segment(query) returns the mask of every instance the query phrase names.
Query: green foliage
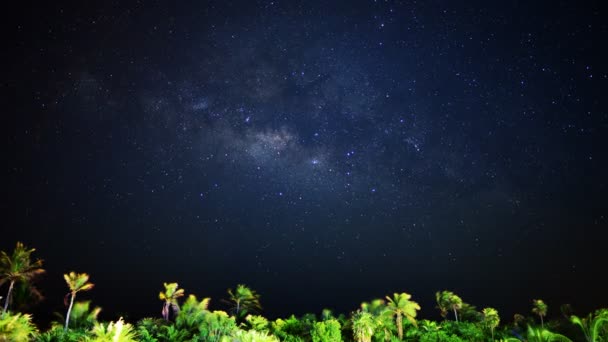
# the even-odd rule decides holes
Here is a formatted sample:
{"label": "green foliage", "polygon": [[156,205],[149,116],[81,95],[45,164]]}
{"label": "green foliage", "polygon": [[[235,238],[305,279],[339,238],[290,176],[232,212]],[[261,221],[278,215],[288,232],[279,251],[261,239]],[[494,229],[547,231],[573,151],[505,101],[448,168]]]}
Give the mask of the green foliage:
{"label": "green foliage", "polygon": [[288,318],[284,320],[280,319],[275,320],[271,325],[271,329],[274,335],[278,337],[283,341],[294,342],[298,342],[306,340],[304,337],[308,334],[311,329],[310,324],[313,322],[310,322],[310,317],[301,320],[293,315]]}
{"label": "green foliage", "polygon": [[281,342],[277,337],[270,335],[266,332],[262,332],[253,330],[245,331],[241,329],[234,330],[232,337],[232,342]]}
{"label": "green foliage", "polygon": [[81,291],[86,291],[91,290],[94,286],[94,284],[88,282],[90,277],[87,273],[81,273],[71,272],[68,274],[64,274],[64,279],[69,288],[70,291],[74,294]]}
{"label": "green foliage", "polygon": [[159,336],[161,341],[182,342],[190,341],[189,332],[185,330],[182,330],[173,325],[164,325],[161,329]]}
{"label": "green foliage", "polygon": [[584,335],[587,342],[591,342],[608,341],[608,329],[605,328],[608,327],[608,309],[599,310],[594,314],[590,313],[587,317],[582,319],[577,316],[573,315],[570,318],[571,322],[579,327],[582,331]]}
{"label": "green foliage", "polygon": [[111,322],[106,325],[102,323],[97,323],[92,330],[93,337],[89,341],[96,342],[136,342],[136,335],[133,327],[130,323],[125,323],[121,317],[117,322]]}
{"label": "green foliage", "polygon": [[231,336],[237,328],[235,318],[230,316],[225,311],[213,311],[204,315],[204,321],[199,326],[199,332],[198,336],[199,340],[213,342],[221,341],[223,337]]}
{"label": "green foliage", "polygon": [[228,289],[229,299],[226,301],[232,305],[231,310],[234,314],[238,321],[242,321],[248,314],[257,312],[261,310],[260,297],[255,291],[244,285],[238,284],[235,290]]}
{"label": "green foliage", "polygon": [[[92,310],[90,306],[91,301],[80,301],[74,303],[73,307],[70,314],[70,321],[72,329],[83,329],[87,330],[92,328],[98,321],[98,316],[102,309],[99,307],[94,307]],[[60,321],[65,321],[65,317],[60,314],[55,314],[62,320]]]}
{"label": "green foliage", "polygon": [[37,332],[37,327],[32,323],[30,314],[23,314],[19,313],[13,314],[9,312],[6,312],[0,315],[0,342],[8,341],[13,342],[29,341]]}
{"label": "green foliage", "polygon": [[420,342],[440,342],[438,341],[445,342],[463,342],[468,341],[453,334],[449,335],[444,331],[439,330],[434,332],[424,332],[419,335],[418,340]]}
{"label": "green foliage", "polygon": [[175,319],[175,324],[177,328],[188,331],[189,333],[194,335],[199,333],[199,326],[205,322],[205,315],[209,313],[208,308],[210,302],[210,298],[204,298],[199,302],[195,295],[189,295],[186,301],[184,302]]}
{"label": "green foliage", "polygon": [[14,288],[12,292],[11,304],[13,311],[24,312],[32,309],[32,307],[41,302],[44,298],[44,297],[36,285],[37,278],[33,278],[26,282],[15,283]]}
{"label": "green foliage", "polygon": [[141,342],[157,342],[159,341],[157,337],[157,336],[146,330],[144,330],[138,329],[137,332],[138,340]]}
{"label": "green foliage", "polygon": [[419,330],[425,332],[436,332],[441,330],[442,328],[437,322],[428,320],[424,320],[420,321],[418,325]]}
{"label": "green foliage", "polygon": [[27,283],[39,275],[45,272],[42,268],[43,261],[39,259],[33,262],[31,260],[31,255],[35,250],[34,248],[28,249],[22,242],[17,242],[12,254],[10,255],[3,251],[0,252],[0,286],[6,283],[10,284],[3,309],[3,313],[7,311],[12,297],[12,293],[15,283]]}
{"label": "green foliage", "polygon": [[178,289],[178,283],[163,283],[165,290],[159,293],[159,299],[163,301],[168,301],[172,304],[177,304],[177,299],[183,296],[184,294],[184,289]]}
{"label": "green foliage", "polygon": [[466,341],[454,334],[449,334],[443,330],[443,326],[433,321],[425,320],[421,320],[418,325],[419,329],[415,331],[415,340],[423,342],[434,342],[443,341],[457,342]]}
{"label": "green foliage", "polygon": [[250,329],[260,332],[268,332],[270,327],[270,323],[265,317],[258,315],[253,315],[249,314],[251,315],[247,315],[245,319]]}
{"label": "green foliage", "polygon": [[333,319],[329,319],[324,321],[314,323],[311,333],[312,341],[315,342],[338,342],[342,341],[341,332],[341,324],[337,320]]}
{"label": "green foliage", "polygon": [[156,318],[143,318],[137,323],[136,327],[136,331],[139,338],[141,342],[158,342],[163,332],[163,328],[166,324],[166,321]]}
{"label": "green foliage", "polygon": [[356,342],[370,342],[374,332],[376,325],[374,317],[371,313],[364,311],[360,310],[353,315],[352,322],[353,336]]}
{"label": "green foliage", "polygon": [[481,322],[483,318],[483,316],[481,312],[477,311],[476,307],[472,305],[465,302],[463,302],[461,307],[458,311],[459,313],[459,317],[460,321],[473,322]]}
{"label": "green foliage", "polygon": [[61,324],[55,324],[50,329],[43,333],[36,336],[35,341],[40,342],[76,342],[85,341],[89,336],[89,331],[82,329],[73,329],[65,331]]}
{"label": "green foliage", "polygon": [[[71,292],[65,297],[70,299],[64,330],[58,322],[53,322],[51,328],[39,334],[29,315],[4,311],[0,315],[0,342],[36,341],[41,342],[129,342],[134,341],[155,342],[340,342],[344,340],[360,342],[400,342],[405,341],[438,342],[488,341],[493,340],[504,342],[567,342],[572,341],[562,333],[579,337],[568,329],[580,328],[580,340],[584,339],[588,342],[608,342],[608,309],[601,309],[584,317],[569,314],[573,310],[568,306],[561,306],[562,315],[573,325],[562,326],[564,320],[549,321],[545,327],[543,320],[547,313],[547,305],[540,299],[533,300],[532,312],[540,317],[541,328],[534,327],[534,318],[515,314],[513,325],[500,325],[501,320],[495,308],[485,308],[480,312],[450,291],[436,292],[437,307],[444,318],[452,311],[456,320],[439,323],[427,320],[416,321],[416,317],[420,306],[406,293],[395,293],[391,296],[362,303],[360,308],[349,317],[342,315],[335,316],[329,309],[323,309],[319,322],[314,314],[305,314],[299,318],[295,316],[270,322],[265,317],[251,313],[261,309],[258,293],[243,285],[238,285],[235,290],[228,290],[233,317],[223,311],[209,311],[210,298],[199,300],[191,294],[180,307],[178,299],[184,296],[184,290],[179,288],[177,283],[164,283],[165,291],[158,294],[163,303],[163,319],[146,318],[139,321],[136,328],[120,319],[116,322],[98,323],[99,307],[91,308],[90,301],[75,302],[76,293],[94,288],[87,273],[71,272],[63,276]],[[31,262],[30,257],[34,249],[28,249],[19,243],[11,256],[3,252],[0,258],[0,285],[9,283],[8,298],[12,297],[15,305],[18,298],[35,298],[37,290],[30,284],[35,275],[42,273],[42,261]],[[168,322],[168,318],[171,308],[175,314],[175,323]],[[72,322],[72,329],[67,331],[68,322]]]}
{"label": "green foliage", "polygon": [[542,328],[534,328],[528,325],[527,338],[527,342],[571,342],[571,340],[565,336],[557,333],[554,333],[546,329]]}
{"label": "green foliage", "polygon": [[388,341],[397,331],[396,321],[393,318],[393,313],[388,309],[384,299],[375,299],[370,302],[365,302],[361,303],[361,311],[369,313],[372,315],[374,323],[374,331],[372,339],[378,341]]}
{"label": "green foliage", "polygon": [[468,322],[445,321],[441,323],[442,329],[447,335],[455,335],[467,341],[485,341],[485,335],[480,326],[474,323]]}

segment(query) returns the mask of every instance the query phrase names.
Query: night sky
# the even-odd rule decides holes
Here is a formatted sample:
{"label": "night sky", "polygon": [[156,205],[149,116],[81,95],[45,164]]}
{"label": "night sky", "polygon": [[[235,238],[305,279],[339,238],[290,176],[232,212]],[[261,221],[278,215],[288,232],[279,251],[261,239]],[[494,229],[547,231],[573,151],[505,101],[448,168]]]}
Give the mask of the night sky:
{"label": "night sky", "polygon": [[272,317],[321,311],[325,306],[347,314],[364,301],[405,290],[422,306],[421,316],[438,319],[433,293],[447,288],[479,308],[495,306],[507,322],[517,312],[529,315],[533,298],[543,298],[549,306],[549,316],[559,316],[559,304],[570,303],[579,314],[608,304],[605,286],[608,218],[608,154],[608,19],[601,2],[549,1],[217,1],[68,3],[52,2],[29,4],[4,13],[2,62],[2,250],[11,250],[17,240],[36,248],[48,271],[38,284],[46,296],[40,315],[63,310],[63,272],[89,272],[96,289],[79,297],[101,306],[109,319],[128,312],[128,317],[160,316],[161,303],[157,297],[163,282],[177,282],[190,293],[213,298],[211,308],[221,309],[226,289],[242,282],[260,292],[265,315]]}

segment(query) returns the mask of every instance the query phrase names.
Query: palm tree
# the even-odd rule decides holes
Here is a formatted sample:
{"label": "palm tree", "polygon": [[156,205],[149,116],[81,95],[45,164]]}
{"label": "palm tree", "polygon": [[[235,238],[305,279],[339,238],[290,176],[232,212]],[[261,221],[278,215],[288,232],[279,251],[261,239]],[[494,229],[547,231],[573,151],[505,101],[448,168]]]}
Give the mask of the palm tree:
{"label": "palm tree", "polygon": [[9,281],[9,287],[2,313],[5,313],[8,309],[13,289],[16,282],[26,282],[45,272],[42,268],[43,261],[39,259],[32,263],[30,259],[31,255],[35,250],[34,248],[30,249],[26,248],[23,243],[19,242],[18,241],[12,255],[9,256],[6,252],[2,251],[0,255],[0,286]]}
{"label": "palm tree", "polygon": [[437,305],[436,308],[440,309],[440,314],[443,319],[446,319],[448,312],[448,305],[447,300],[444,299],[444,295],[442,294],[447,291],[438,292],[440,291],[436,292],[436,301]]}
{"label": "palm tree", "polygon": [[167,321],[169,320],[169,312],[172,308],[175,315],[179,312],[179,307],[177,299],[184,296],[184,289],[178,289],[178,283],[164,283],[165,291],[159,293],[159,299],[164,301],[163,307],[161,312],[164,319]]}
{"label": "palm tree", "polygon": [[85,273],[79,273],[71,272],[68,274],[64,274],[64,278],[68,286],[70,291],[65,297],[64,302],[67,302],[67,297],[70,296],[70,301],[68,309],[66,316],[66,320],[64,330],[67,331],[69,323],[71,313],[75,298],[77,293],[81,291],[86,291],[90,290],[94,287],[94,283],[89,283],[89,275]]}
{"label": "palm tree", "polygon": [[475,306],[465,302],[463,302],[461,307],[458,311],[458,317],[460,321],[478,322],[482,320],[483,316],[481,312],[477,311],[476,307]]}
{"label": "palm tree", "polygon": [[572,323],[580,327],[584,335],[587,342],[598,342],[603,340],[599,337],[601,330],[602,326],[608,325],[608,309],[603,309],[605,310],[601,310],[594,315],[590,313],[587,317],[582,319],[574,315],[572,315],[570,319]]}
{"label": "palm tree", "polygon": [[544,322],[543,318],[545,317],[547,313],[548,307],[544,302],[543,300],[539,299],[534,299],[533,302],[533,307],[532,312],[536,314],[540,317],[541,321],[541,328],[544,329]]}
{"label": "palm tree", "polygon": [[322,310],[321,316],[321,320],[323,321],[335,318],[333,313],[331,309],[326,308]]}
{"label": "palm tree", "polygon": [[418,303],[410,300],[412,295],[405,293],[394,293],[393,297],[385,296],[388,302],[387,306],[387,310],[391,313],[391,315],[396,317],[396,323],[398,331],[398,336],[401,341],[403,338],[403,323],[402,321],[404,317],[414,325],[416,326],[416,322],[415,318],[417,314],[417,310],[420,310],[421,308]]}
{"label": "palm tree", "polygon": [[374,322],[375,322],[374,318],[371,313],[359,310],[354,315],[352,319],[352,328],[354,337],[357,342],[371,342],[371,338],[374,332],[375,326]]}
{"label": "palm tree", "polygon": [[494,329],[498,326],[500,322],[500,318],[496,309],[489,307],[488,308],[484,308],[482,311],[483,317],[483,324],[491,330],[492,340],[494,340]]}
{"label": "palm tree", "polygon": [[226,301],[231,304],[233,308],[231,308],[234,313],[236,318],[240,320],[245,317],[248,313],[257,311],[261,310],[260,297],[255,291],[244,285],[239,284],[234,291],[232,289],[228,289],[229,299]]}
{"label": "palm tree", "polygon": [[458,315],[457,311],[461,309],[463,305],[462,299],[451,291],[442,291],[436,293],[436,299],[439,307],[442,313],[442,317],[446,317],[448,308],[454,312],[456,322],[458,322]]}
{"label": "palm tree", "polygon": [[571,304],[564,304],[560,305],[560,312],[561,312],[563,317],[567,320],[569,320],[573,313],[573,309]]}
{"label": "palm tree", "polygon": [[[93,327],[98,321],[98,317],[102,309],[98,306],[91,308],[91,301],[75,301],[70,314],[70,325],[72,329],[85,329],[87,330]],[[55,313],[58,318],[65,323],[65,318],[60,313]]]}
{"label": "palm tree", "polygon": [[393,321],[392,314],[387,308],[385,301],[382,299],[374,299],[369,302],[364,302],[360,304],[361,311],[369,313],[372,315],[374,322],[374,330],[378,332],[382,331],[384,336],[383,336],[385,341],[389,341],[392,335]]}
{"label": "palm tree", "polygon": [[515,328],[520,328],[520,325],[526,321],[526,317],[520,314],[514,314],[513,319],[513,324]]}

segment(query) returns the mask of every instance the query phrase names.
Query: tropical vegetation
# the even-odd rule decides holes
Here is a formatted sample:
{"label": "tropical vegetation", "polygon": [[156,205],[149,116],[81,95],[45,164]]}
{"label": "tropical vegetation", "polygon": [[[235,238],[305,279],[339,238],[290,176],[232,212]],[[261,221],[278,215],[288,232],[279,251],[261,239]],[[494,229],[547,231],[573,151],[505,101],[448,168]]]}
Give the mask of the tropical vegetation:
{"label": "tropical vegetation", "polygon": [[109,322],[98,319],[102,308],[92,305],[90,300],[76,302],[76,295],[94,288],[88,274],[72,272],[63,275],[69,291],[64,300],[68,311],[65,316],[56,312],[57,319],[44,330],[38,328],[31,314],[18,310],[24,307],[11,301],[16,284],[31,286],[32,279],[44,272],[41,260],[31,261],[33,250],[18,242],[12,254],[2,252],[0,263],[0,284],[8,285],[0,320],[0,341],[78,342],[82,341],[115,342],[282,342],[390,342],[409,341],[432,342],[494,341],[509,342],[519,341],[536,342],[565,341],[608,342],[608,309],[599,309],[584,316],[576,316],[569,305],[562,305],[559,317],[546,321],[549,306],[541,299],[533,299],[530,313],[538,316],[540,323],[533,317],[516,314],[510,321],[501,318],[497,309],[488,306],[480,311],[450,290],[437,291],[435,296],[440,320],[422,319],[417,315],[421,308],[410,293],[400,292],[363,302],[349,314],[335,315],[330,309],[323,309],[320,313],[272,319],[262,316],[261,296],[253,289],[241,283],[228,291],[223,307],[213,309],[211,298],[190,294],[176,283],[165,283],[158,297],[163,303],[161,312],[137,321],[128,322],[120,316]]}

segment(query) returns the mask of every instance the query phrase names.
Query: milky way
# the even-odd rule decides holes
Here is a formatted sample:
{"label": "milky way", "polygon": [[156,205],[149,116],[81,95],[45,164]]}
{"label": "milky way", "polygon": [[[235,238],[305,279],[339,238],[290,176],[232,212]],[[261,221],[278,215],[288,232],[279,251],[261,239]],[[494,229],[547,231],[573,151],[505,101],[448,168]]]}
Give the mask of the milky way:
{"label": "milky way", "polygon": [[[10,99],[4,177],[11,204],[3,207],[5,216],[18,228],[2,241],[24,240],[51,261],[49,274],[69,267],[93,273],[103,305],[120,311],[151,310],[160,284],[176,280],[188,290],[203,296],[221,297],[225,289],[241,281],[259,290],[269,314],[322,310],[321,304],[346,312],[364,300],[406,290],[432,315],[434,290],[453,289],[468,302],[495,305],[509,311],[528,310],[529,299],[542,293],[549,302],[573,302],[569,296],[584,282],[590,295],[580,303],[589,306],[601,289],[591,274],[606,228],[605,177],[607,54],[601,46],[607,32],[604,12],[597,8],[577,8],[574,4],[406,3],[398,1],[336,2],[234,2],[158,5],[154,4],[72,8],[50,5],[11,25],[13,53],[3,86]],[[140,309],[127,309],[102,288],[110,288],[116,274],[124,275]],[[293,298],[293,307],[285,308],[282,297]]]}

